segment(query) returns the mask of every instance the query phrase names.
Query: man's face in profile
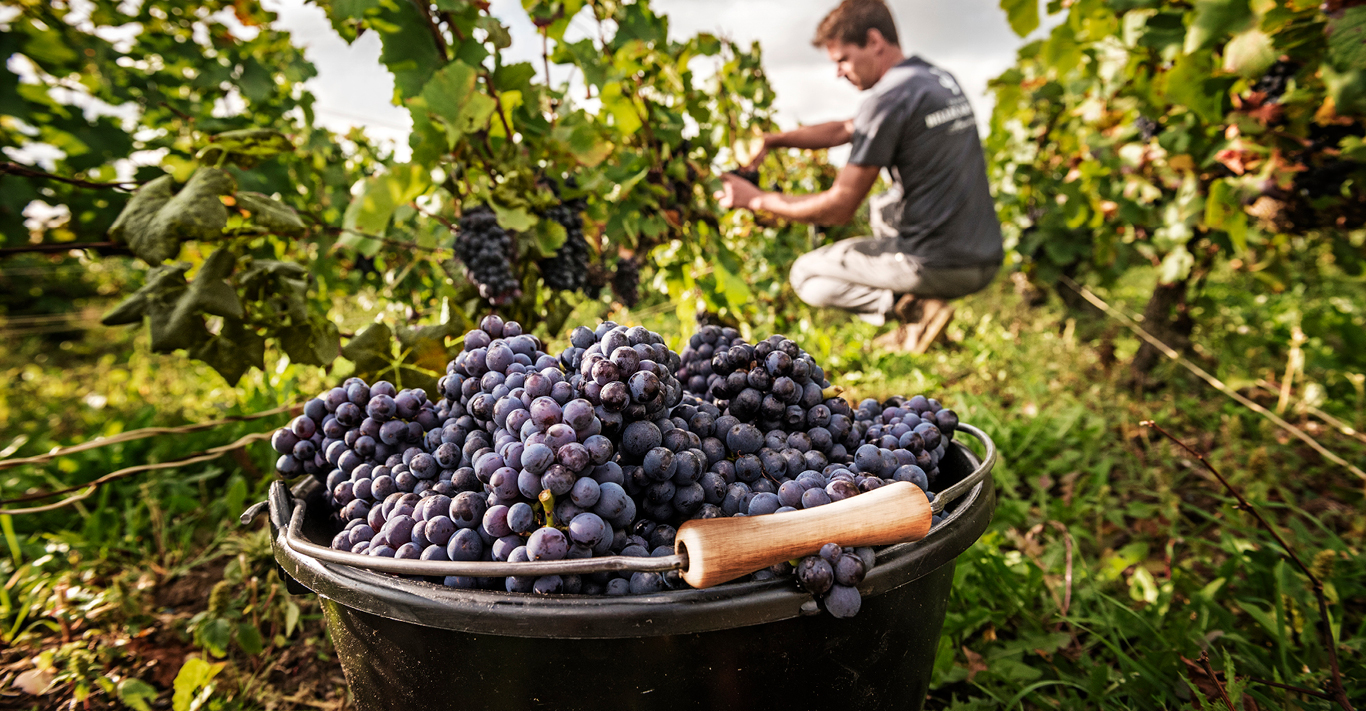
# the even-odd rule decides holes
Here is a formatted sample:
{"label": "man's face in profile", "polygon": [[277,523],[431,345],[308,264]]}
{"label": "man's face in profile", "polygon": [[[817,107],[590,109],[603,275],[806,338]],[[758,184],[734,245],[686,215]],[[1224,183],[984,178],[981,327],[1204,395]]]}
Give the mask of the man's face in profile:
{"label": "man's face in profile", "polygon": [[837,76],[848,80],[861,91],[871,88],[881,78],[878,57],[890,46],[877,30],[869,30],[866,43],[863,47],[853,43],[845,43],[837,40],[826,43],[827,55],[837,65]]}

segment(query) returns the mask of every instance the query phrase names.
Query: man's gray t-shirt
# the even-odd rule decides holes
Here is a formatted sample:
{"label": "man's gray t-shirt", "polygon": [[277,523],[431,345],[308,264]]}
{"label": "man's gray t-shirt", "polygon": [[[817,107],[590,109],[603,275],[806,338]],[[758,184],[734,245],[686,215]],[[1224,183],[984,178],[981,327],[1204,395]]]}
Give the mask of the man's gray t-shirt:
{"label": "man's gray t-shirt", "polygon": [[899,236],[903,252],[917,257],[924,265],[939,267],[965,267],[1000,264],[1003,258],[1002,237],[988,183],[985,162],[972,108],[952,75],[917,57],[911,57],[889,70],[871,90],[855,118],[850,164],[888,168],[901,194],[898,207],[887,221]]}

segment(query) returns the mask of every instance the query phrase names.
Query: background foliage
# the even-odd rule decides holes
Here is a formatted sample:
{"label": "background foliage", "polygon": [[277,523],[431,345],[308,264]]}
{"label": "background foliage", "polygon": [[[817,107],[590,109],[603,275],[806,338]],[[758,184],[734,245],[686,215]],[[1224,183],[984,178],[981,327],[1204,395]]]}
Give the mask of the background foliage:
{"label": "background foliage", "polygon": [[[1184,343],[1196,322],[1192,311],[1218,308],[1203,289],[1220,264],[1255,276],[1262,290],[1279,294],[1297,288],[1302,268],[1329,251],[1331,268],[1360,278],[1366,253],[1366,154],[1361,116],[1366,113],[1366,55],[1361,51],[1366,7],[1357,3],[1259,0],[1084,0],[1047,6],[1049,13],[1064,13],[1048,35],[1021,48],[1017,65],[993,81],[996,104],[987,143],[1002,222],[1025,272],[1039,284],[1053,284],[1060,274],[1110,283],[1130,269],[1156,265],[1160,282],[1144,312],[1148,328],[1170,342]],[[1334,341],[1347,366],[1360,369],[1364,331],[1340,321],[1312,324],[1314,338]],[[1002,0],[1015,30],[1023,36],[1039,27],[1038,4],[1032,0]],[[1146,371],[1155,361],[1157,352],[1144,348],[1135,366]],[[1343,380],[1329,387],[1351,388]]]}

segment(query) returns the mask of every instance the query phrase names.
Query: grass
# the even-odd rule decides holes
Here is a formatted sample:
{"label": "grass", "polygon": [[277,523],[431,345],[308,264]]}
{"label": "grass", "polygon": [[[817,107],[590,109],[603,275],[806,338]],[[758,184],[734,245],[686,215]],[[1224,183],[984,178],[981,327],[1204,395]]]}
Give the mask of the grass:
{"label": "grass", "polygon": [[[988,533],[959,559],[928,708],[1223,708],[1216,684],[1222,684],[1237,708],[1330,708],[1323,700],[1253,682],[1253,678],[1320,690],[1329,675],[1314,600],[1306,579],[1197,464],[1138,424],[1152,418],[1208,456],[1268,516],[1325,581],[1348,690],[1364,677],[1366,582],[1360,553],[1366,531],[1361,482],[1176,367],[1160,366],[1158,390],[1134,391],[1121,364],[1137,341],[1092,315],[1069,313],[1055,302],[1031,309],[1004,283],[960,303],[949,344],[922,358],[867,349],[875,329],[833,314],[809,314],[788,324],[789,333],[826,364],[854,398],[921,393],[936,395],[996,439],[1003,457],[995,472],[1001,502]],[[230,525],[247,502],[261,499],[270,478],[270,453],[262,443],[238,458],[144,475],[106,488],[85,502],[58,512],[0,519],[6,543],[0,565],[0,705],[24,708],[187,707],[197,693],[213,708],[339,708],[349,701],[314,598],[288,596],[272,571],[269,542],[261,530]],[[120,430],[268,409],[343,375],[293,366],[248,376],[236,390],[184,358],[149,355],[142,340],[122,331],[97,330],[56,343],[44,336],[13,340],[0,350],[0,370],[10,387],[0,392],[0,449],[20,456]],[[182,456],[284,421],[280,418],[97,449],[42,466],[0,470],[0,498],[90,480],[119,466]],[[1279,294],[1259,305],[1234,285],[1207,312],[1195,340],[1218,375],[1236,386],[1284,367],[1276,329],[1256,343],[1238,329],[1252,307],[1287,314]],[[1319,406],[1362,427],[1350,379],[1359,364],[1321,341],[1311,346],[1304,377],[1324,394]],[[1366,460],[1363,443],[1295,415],[1294,419],[1351,462]],[[1107,292],[1136,311],[1145,286],[1141,275]],[[667,334],[685,333],[671,314],[645,323]],[[1197,660],[1204,651],[1221,677],[1216,683]],[[1300,295],[1301,324],[1337,292],[1311,308]]]}

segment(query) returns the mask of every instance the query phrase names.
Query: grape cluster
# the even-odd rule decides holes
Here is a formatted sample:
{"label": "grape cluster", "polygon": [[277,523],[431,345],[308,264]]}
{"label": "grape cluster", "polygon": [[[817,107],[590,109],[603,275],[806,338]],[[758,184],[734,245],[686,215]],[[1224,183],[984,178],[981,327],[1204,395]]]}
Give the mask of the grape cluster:
{"label": "grape cluster", "polygon": [[541,260],[540,267],[543,279],[549,288],[560,291],[581,291],[590,297],[596,295],[588,280],[589,246],[583,235],[583,222],[581,213],[586,208],[583,200],[572,200],[557,205],[546,211],[544,217],[561,225],[566,230],[566,240],[553,257]]}
{"label": "grape cluster", "polygon": [[640,262],[632,257],[623,257],[617,261],[615,270],[611,279],[611,286],[619,301],[628,308],[634,307],[639,300]]}
{"label": "grape cluster", "polygon": [[350,378],[340,387],[336,387],[305,403],[304,412],[272,435],[272,446],[280,455],[276,463],[277,471],[286,476],[309,474],[329,482],[329,489],[341,480],[331,474],[340,471],[349,476],[365,463],[381,463],[413,446],[423,446],[429,431],[440,426],[448,417],[448,411],[428,401],[424,390],[398,390],[390,383],[380,380],[372,386],[357,378]]}
{"label": "grape cluster", "polygon": [[[520,561],[673,554],[676,529],[689,519],[778,514],[833,503],[900,480],[929,490],[958,421],[953,412],[924,397],[865,400],[856,411],[839,397],[827,397],[824,371],[792,341],[778,335],[749,346],[731,329],[703,327],[681,357],[656,332],[611,323],[573,329],[569,346],[555,356],[518,324],[490,315],[464,337],[463,347],[438,383],[440,400],[429,402],[426,392],[352,379],[305,405],[305,413],[273,436],[281,475],[311,474],[326,482],[328,499],[342,526],[332,542],[335,549],[386,557],[465,561]],[[783,563],[753,574],[755,580],[793,577],[836,617],[852,616],[861,604],[856,587],[874,564],[872,549],[843,549],[834,543],[793,565]],[[442,579],[446,586],[547,594],[644,594],[686,586],[676,572]],[[698,383],[703,393],[688,392],[679,376]]]}
{"label": "grape cluster", "polygon": [[844,455],[835,446],[849,446],[857,442],[845,432],[844,420],[832,420],[837,414],[847,418],[851,413],[846,402],[836,397],[826,397],[825,389],[830,386],[822,368],[792,341],[779,334],[753,345],[738,342],[712,356],[708,397],[739,423],[757,423],[765,431],[797,432],[838,422],[839,432],[829,447],[817,445],[821,451],[836,453],[836,461]]}
{"label": "grape cluster", "polygon": [[1266,101],[1271,102],[1277,101],[1284,93],[1290,80],[1294,78],[1300,67],[1297,63],[1283,59],[1274,63],[1263,76],[1256,81],[1252,87],[1253,91],[1261,92],[1266,95]]}
{"label": "grape cluster", "polygon": [[1160,131],[1160,125],[1145,116],[1140,115],[1134,121],[1134,126],[1139,129],[1140,135],[1144,141],[1149,141],[1157,135]]}
{"label": "grape cluster", "polygon": [[[933,484],[938,476],[938,466],[958,425],[958,417],[952,410],[946,409],[936,400],[918,395],[909,399],[897,397],[882,403],[872,399],[862,401],[855,415],[855,427],[862,430],[864,443],[854,453],[854,462],[863,472],[887,474],[898,480],[911,480],[902,477],[913,475],[922,488],[926,488],[919,478],[924,476],[926,483]],[[917,471],[907,475],[901,468],[912,465]],[[877,464],[877,459],[883,460],[881,470]],[[891,460],[896,460],[896,468],[892,467]]]}
{"label": "grape cluster", "polygon": [[482,205],[467,211],[460,219],[454,248],[457,256],[466,266],[469,279],[478,286],[480,296],[494,304],[502,304],[521,296],[520,285],[512,269],[510,258],[513,252],[513,239],[498,223],[495,214],[491,208]]}
{"label": "grape cluster", "polygon": [[684,383],[688,391],[700,396],[707,394],[715,374],[712,368],[711,362],[714,355],[742,342],[739,332],[735,328],[706,325],[692,336],[680,354],[681,364],[676,374],[679,381]]}
{"label": "grape cluster", "polygon": [[571,381],[576,391],[598,408],[605,424],[613,433],[636,421],[657,419],[681,400],[683,389],[674,374],[680,363],[679,356],[666,346],[661,336],[642,327],[627,328],[608,321],[591,330],[580,325],[570,333],[570,346],[561,353],[560,360],[572,374]]}
{"label": "grape cluster", "polygon": [[865,547],[855,548],[841,547],[835,543],[824,544],[817,554],[800,558],[794,572],[798,582],[820,600],[828,612],[838,618],[854,617],[861,607],[861,597],[857,587],[875,563],[875,551],[871,548]]}

